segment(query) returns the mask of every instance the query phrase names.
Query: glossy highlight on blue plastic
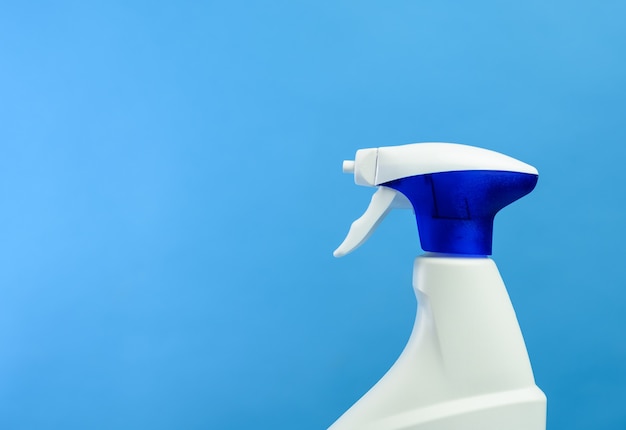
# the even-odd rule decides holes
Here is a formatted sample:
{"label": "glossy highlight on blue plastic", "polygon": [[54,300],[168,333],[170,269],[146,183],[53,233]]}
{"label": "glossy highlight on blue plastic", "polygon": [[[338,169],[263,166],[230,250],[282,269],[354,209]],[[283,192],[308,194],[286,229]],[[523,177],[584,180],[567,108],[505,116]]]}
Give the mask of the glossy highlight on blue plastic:
{"label": "glossy highlight on blue plastic", "polygon": [[498,211],[532,191],[538,180],[538,175],[517,172],[485,170],[467,170],[435,173],[402,178],[381,184],[394,189],[405,195],[412,203],[416,217],[422,250],[433,252],[470,255],[491,255],[492,249],[493,219]]}

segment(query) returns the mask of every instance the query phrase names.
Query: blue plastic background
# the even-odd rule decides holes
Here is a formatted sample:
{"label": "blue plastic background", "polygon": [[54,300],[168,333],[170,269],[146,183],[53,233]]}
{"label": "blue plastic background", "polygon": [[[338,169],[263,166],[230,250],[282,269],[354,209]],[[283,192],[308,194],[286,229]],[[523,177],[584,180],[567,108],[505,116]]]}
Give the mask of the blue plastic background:
{"label": "blue plastic background", "polygon": [[496,219],[494,253],[519,316],[538,381],[549,397],[549,429],[614,429],[626,427],[626,292],[624,238],[626,127],[626,3],[619,1],[378,1],[284,1],[252,2],[97,2],[3,3],[0,18],[0,429],[324,429],[376,381],[398,356],[410,332],[416,307],[410,281],[413,258],[420,252],[411,213],[393,213],[359,251],[338,261],[330,255],[369,200],[372,190],[355,186],[340,165],[359,148],[436,140],[477,145],[506,153],[536,166],[541,173],[536,191],[502,211]]}

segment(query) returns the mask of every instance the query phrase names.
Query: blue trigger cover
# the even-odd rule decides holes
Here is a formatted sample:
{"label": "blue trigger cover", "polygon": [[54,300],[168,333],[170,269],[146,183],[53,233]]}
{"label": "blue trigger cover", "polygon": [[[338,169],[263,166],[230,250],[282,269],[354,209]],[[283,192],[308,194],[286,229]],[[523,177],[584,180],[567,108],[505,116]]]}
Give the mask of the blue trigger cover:
{"label": "blue trigger cover", "polygon": [[425,174],[402,178],[381,184],[399,191],[409,199],[414,208],[422,250],[433,252],[472,255],[491,255],[492,251],[493,219],[499,210],[532,191],[537,183],[538,176],[533,174],[505,171],[481,170],[465,170]]}

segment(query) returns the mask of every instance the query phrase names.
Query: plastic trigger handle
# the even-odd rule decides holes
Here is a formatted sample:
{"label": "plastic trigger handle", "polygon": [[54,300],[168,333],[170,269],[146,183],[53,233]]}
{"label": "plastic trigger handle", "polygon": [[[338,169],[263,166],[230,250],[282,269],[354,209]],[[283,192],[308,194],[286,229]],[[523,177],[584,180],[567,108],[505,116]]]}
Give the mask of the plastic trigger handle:
{"label": "plastic trigger handle", "polygon": [[391,209],[396,208],[407,208],[411,207],[409,200],[402,194],[393,189],[383,186],[379,186],[377,191],[375,192],[365,213],[351,224],[349,231],[346,237],[339,247],[332,253],[336,257],[342,257],[353,251],[366,241]]}

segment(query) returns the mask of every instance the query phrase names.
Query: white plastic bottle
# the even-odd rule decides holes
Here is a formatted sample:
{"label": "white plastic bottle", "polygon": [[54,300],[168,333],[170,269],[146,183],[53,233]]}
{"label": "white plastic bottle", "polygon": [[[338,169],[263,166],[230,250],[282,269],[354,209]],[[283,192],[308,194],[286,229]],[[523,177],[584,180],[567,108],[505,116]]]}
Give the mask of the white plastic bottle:
{"label": "white plastic bottle", "polygon": [[484,149],[450,143],[424,143],[358,150],[355,161],[344,162],[344,171],[353,173],[357,184],[378,187],[366,212],[353,223],[345,240],[335,252],[335,256],[343,256],[362,244],[392,208],[413,208],[416,215],[422,248],[428,252],[415,260],[413,282],[418,302],[415,326],[406,347],[396,362],[377,384],[331,426],[332,430],[544,430],[546,418],[546,397],[536,385],[522,335],[506,289],[495,264],[490,258],[494,215],[502,208],[528,193],[535,187],[538,175],[535,168],[512,158]]}

